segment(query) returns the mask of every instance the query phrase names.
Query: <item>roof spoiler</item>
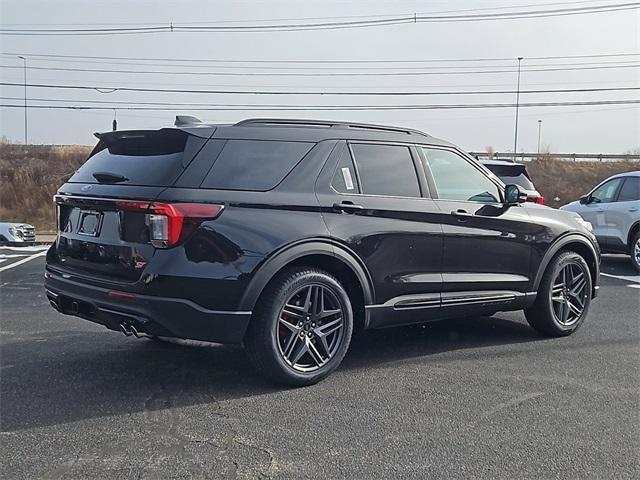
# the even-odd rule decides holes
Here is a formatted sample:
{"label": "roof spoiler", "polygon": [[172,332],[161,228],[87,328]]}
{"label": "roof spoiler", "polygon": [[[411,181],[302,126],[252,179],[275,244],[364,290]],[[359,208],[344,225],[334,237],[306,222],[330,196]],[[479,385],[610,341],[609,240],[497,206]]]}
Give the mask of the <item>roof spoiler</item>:
{"label": "roof spoiler", "polygon": [[187,115],[176,115],[176,118],[174,124],[177,127],[182,127],[191,126],[195,125],[202,124],[202,121],[196,117]]}

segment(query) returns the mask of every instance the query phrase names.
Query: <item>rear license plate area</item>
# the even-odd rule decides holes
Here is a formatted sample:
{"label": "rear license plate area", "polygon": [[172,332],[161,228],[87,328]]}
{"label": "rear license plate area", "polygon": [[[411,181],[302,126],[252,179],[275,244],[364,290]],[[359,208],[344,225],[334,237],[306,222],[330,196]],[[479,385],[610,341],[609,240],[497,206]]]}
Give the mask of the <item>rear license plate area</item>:
{"label": "rear license plate area", "polygon": [[79,216],[77,234],[93,237],[99,236],[102,224],[103,216],[102,212],[87,210],[82,210]]}

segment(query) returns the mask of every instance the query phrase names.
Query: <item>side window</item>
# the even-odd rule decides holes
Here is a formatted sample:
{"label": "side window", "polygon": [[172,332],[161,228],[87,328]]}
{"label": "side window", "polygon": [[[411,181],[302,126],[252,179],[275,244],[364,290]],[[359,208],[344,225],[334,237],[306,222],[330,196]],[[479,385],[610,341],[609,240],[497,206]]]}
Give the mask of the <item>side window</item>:
{"label": "side window", "polygon": [[360,187],[363,194],[408,197],[421,197],[417,175],[409,148],[404,146],[383,145],[375,144],[352,144],[351,147],[354,155],[359,177]]}
{"label": "side window", "polygon": [[314,143],[253,140],[228,140],[202,183],[201,188],[266,191],[275,187],[298,163],[311,149]]}
{"label": "side window", "polygon": [[351,156],[347,148],[344,148],[340,159],[332,182],[332,186],[337,192],[344,193],[359,193],[359,188],[357,182],[357,177],[355,173],[355,170]]}
{"label": "side window", "polygon": [[618,201],[622,202],[625,201],[635,201],[640,200],[640,177],[627,177],[625,180],[618,197]]}
{"label": "side window", "polygon": [[596,188],[590,196],[590,203],[609,203],[614,201],[616,193],[623,179],[624,178],[616,178],[611,180]]}
{"label": "side window", "polygon": [[435,182],[439,198],[443,199],[481,202],[486,203],[499,203],[501,198],[498,187],[482,172],[461,156],[451,151],[427,148],[423,147],[423,151]]}

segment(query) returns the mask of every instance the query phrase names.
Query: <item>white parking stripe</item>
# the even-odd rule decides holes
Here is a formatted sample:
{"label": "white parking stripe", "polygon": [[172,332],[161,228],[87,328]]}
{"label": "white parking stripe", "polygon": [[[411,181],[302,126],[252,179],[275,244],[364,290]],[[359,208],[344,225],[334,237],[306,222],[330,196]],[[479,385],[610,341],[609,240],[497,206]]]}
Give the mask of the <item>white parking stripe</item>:
{"label": "white parking stripe", "polygon": [[601,272],[601,275],[608,277],[626,281],[640,284],[640,276],[621,276],[604,273]]}
{"label": "white parking stripe", "polygon": [[0,267],[0,272],[13,268],[30,261],[38,257],[46,255],[46,250],[22,259],[11,264],[6,266]]}
{"label": "white parking stripe", "polygon": [[49,246],[51,245],[35,245],[31,246],[0,246],[0,249],[5,250],[15,251],[28,252],[34,252],[39,251],[46,250],[51,247]]}

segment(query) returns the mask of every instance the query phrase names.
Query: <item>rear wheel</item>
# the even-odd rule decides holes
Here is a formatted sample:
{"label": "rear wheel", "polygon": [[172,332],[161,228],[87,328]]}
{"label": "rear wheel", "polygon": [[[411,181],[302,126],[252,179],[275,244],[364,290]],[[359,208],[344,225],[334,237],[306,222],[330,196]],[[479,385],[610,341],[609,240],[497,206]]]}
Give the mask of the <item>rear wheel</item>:
{"label": "rear wheel", "polygon": [[528,323],[538,332],[547,336],[565,336],[569,335],[579,328],[588,314],[591,299],[592,283],[588,265],[582,256],[574,252],[563,252],[556,256],[550,263],[542,279],[534,305],[525,311]]}
{"label": "rear wheel", "polygon": [[332,372],[341,362],[349,346],[353,328],[353,316],[351,304],[346,291],[336,278],[321,270],[308,268],[292,268],[281,273],[266,287],[255,309],[245,340],[245,345],[250,361],[262,373],[279,383],[295,386],[309,385],[320,381]]}
{"label": "rear wheel", "polygon": [[635,234],[635,235],[631,243],[630,250],[631,261],[635,268],[640,272],[640,232]]}

